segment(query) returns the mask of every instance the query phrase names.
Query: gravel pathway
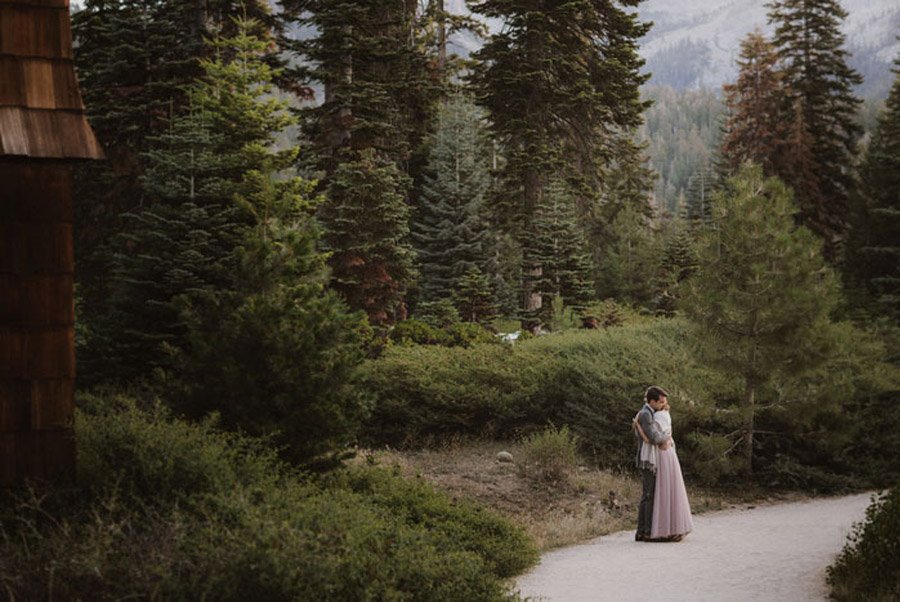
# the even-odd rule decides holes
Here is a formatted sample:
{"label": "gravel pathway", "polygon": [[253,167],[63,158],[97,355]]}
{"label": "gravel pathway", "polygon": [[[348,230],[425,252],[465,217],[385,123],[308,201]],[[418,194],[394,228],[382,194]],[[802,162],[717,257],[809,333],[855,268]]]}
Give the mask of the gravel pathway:
{"label": "gravel pathway", "polygon": [[694,517],[694,531],[680,543],[637,543],[633,531],[615,533],[584,544],[556,550],[543,555],[539,566],[516,581],[521,594],[532,599],[556,602],[635,601],[744,601],[748,600],[798,602],[827,600],[825,570],[842,548],[853,523],[861,520],[870,501],[870,493],[850,496],[717,512]]}

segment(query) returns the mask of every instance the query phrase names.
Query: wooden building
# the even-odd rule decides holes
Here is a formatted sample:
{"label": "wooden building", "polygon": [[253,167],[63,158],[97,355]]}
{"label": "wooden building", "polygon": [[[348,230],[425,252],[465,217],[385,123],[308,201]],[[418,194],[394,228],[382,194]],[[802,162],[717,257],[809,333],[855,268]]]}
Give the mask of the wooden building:
{"label": "wooden building", "polygon": [[75,367],[73,281],[74,266],[73,239],[72,161],[102,158],[102,151],[85,118],[74,69],[68,0],[0,0],[0,486],[10,486],[28,479],[59,481],[74,477],[75,452],[72,428]]}

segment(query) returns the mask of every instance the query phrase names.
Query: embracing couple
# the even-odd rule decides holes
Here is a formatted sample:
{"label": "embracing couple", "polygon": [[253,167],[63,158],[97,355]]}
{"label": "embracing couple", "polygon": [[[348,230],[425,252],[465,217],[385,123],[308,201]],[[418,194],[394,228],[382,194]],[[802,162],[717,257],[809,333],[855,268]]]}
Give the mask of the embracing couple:
{"label": "embracing couple", "polygon": [[693,527],[690,507],[679,462],[672,437],[672,425],[666,391],[657,386],[651,386],[646,391],[643,406],[634,419],[633,426],[637,442],[637,454],[636,461],[642,476],[642,495],[639,505],[636,541],[679,541],[691,531]]}

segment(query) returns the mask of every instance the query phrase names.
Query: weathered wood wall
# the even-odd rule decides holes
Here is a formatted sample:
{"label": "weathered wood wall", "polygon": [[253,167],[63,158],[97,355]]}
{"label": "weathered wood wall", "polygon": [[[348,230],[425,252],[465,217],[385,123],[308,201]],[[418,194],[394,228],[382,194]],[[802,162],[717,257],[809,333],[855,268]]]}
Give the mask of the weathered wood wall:
{"label": "weathered wood wall", "polygon": [[75,368],[73,279],[74,273],[73,238],[72,160],[100,158],[103,154],[86,120],[72,62],[72,43],[67,0],[0,0],[0,486],[11,486],[27,479],[68,480],[74,477],[75,452],[72,428]]}
{"label": "weathered wood wall", "polygon": [[66,164],[0,160],[0,319],[0,484],[8,486],[26,479],[64,480],[74,474],[74,442],[71,429],[75,371],[72,227],[71,167]]}

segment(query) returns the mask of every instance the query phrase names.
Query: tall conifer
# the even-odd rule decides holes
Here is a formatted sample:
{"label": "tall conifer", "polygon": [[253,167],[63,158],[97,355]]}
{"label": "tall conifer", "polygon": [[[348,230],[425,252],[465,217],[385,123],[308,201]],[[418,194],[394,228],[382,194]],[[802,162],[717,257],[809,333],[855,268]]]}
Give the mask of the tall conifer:
{"label": "tall conifer", "polygon": [[860,203],[854,220],[847,271],[848,279],[852,285],[862,288],[871,302],[875,313],[888,316],[900,321],[900,234],[900,58],[897,58],[893,72],[896,77],[866,153],[861,169]]}
{"label": "tall conifer", "polygon": [[[637,253],[642,254],[644,248],[653,248],[656,235],[650,225],[655,212],[651,204],[655,173],[648,165],[645,153],[646,145],[635,143],[633,132],[622,132],[614,139],[611,153],[612,161],[608,168],[600,194],[586,218],[589,240],[594,266],[593,278],[599,298],[627,296],[629,301],[635,300],[630,291],[635,289],[631,286],[624,286],[621,278],[626,272],[637,279],[648,278],[649,274],[635,269],[634,255],[626,250],[629,243],[622,247],[624,237],[643,247]],[[628,265],[618,265],[618,261],[623,261]],[[646,296],[641,296],[642,300],[647,301]]]}
{"label": "tall conifer", "polygon": [[284,103],[264,96],[271,93],[277,72],[267,62],[272,49],[264,37],[257,37],[259,22],[240,20],[237,34],[230,38],[218,38],[209,42],[216,58],[200,61],[204,76],[187,89],[190,110],[173,118],[169,130],[152,141],[156,148],[145,154],[147,168],[141,182],[147,205],[122,216],[127,227],[116,237],[109,324],[101,332],[108,332],[104,356],[108,369],[121,378],[138,375],[165,363],[162,346],[184,347],[185,329],[179,318],[183,302],[206,292],[234,288],[234,251],[250,221],[235,205],[235,195],[249,193],[245,175],[250,170],[280,171],[292,165],[297,150],[275,151],[270,149],[276,135],[293,122]]}
{"label": "tall conifer", "polygon": [[94,131],[106,151],[107,161],[81,165],[76,172],[77,196],[83,201],[76,205],[76,251],[79,258],[77,274],[81,321],[86,328],[85,347],[78,355],[82,378],[89,380],[106,371],[112,315],[120,310],[109,304],[118,293],[110,289],[113,257],[124,249],[115,247],[110,241],[125,241],[133,227],[145,228],[136,217],[150,202],[143,180],[151,152],[171,130],[172,118],[185,112],[189,101],[186,88],[201,72],[200,60],[209,50],[203,38],[214,36],[216,31],[236,31],[231,17],[246,14],[269,19],[270,7],[264,0],[239,1],[233,0],[86,0],[73,15],[73,31],[76,41],[76,62],[80,83]]}
{"label": "tall conifer", "polygon": [[845,39],[839,27],[847,15],[837,0],[777,0],[767,4],[770,22],[776,26],[773,41],[778,54],[787,92],[782,109],[784,115],[795,122],[801,116],[805,132],[796,132],[793,138],[797,144],[809,144],[809,149],[795,148],[790,151],[792,157],[811,156],[815,163],[815,182],[797,174],[814,175],[803,167],[792,166],[793,173],[787,176],[787,183],[794,188],[801,208],[800,221],[824,239],[827,257],[833,262],[839,262],[842,244],[846,234],[849,215],[849,200],[854,188],[853,166],[857,143],[861,130],[856,121],[856,112],[861,101],[853,95],[853,87],[863,82],[859,74],[848,66]]}
{"label": "tall conifer", "polygon": [[554,180],[548,187],[534,215],[534,237],[524,244],[525,266],[541,266],[540,275],[532,275],[531,290],[540,291],[542,302],[538,309],[524,312],[525,320],[534,324],[535,317],[544,323],[549,322],[553,309],[553,299],[558,296],[565,306],[577,310],[582,310],[595,299],[591,260],[583,230],[578,222],[572,193],[564,183]]}
{"label": "tall conifer", "polygon": [[708,221],[711,213],[711,200],[716,184],[715,175],[707,164],[702,164],[689,179],[685,199],[686,218],[695,225],[704,223]]}
{"label": "tall conifer", "polygon": [[411,227],[418,257],[420,300],[426,302],[449,299],[458,282],[470,269],[475,268],[486,275],[495,270],[491,269],[490,234],[486,223],[484,206],[490,183],[489,175],[490,159],[485,150],[485,139],[480,112],[467,97],[457,95],[447,101],[440,112],[438,125],[434,135],[421,189]]}
{"label": "tall conifer", "polygon": [[414,276],[413,252],[409,243],[409,209],[401,190],[405,189],[407,179],[394,163],[380,158],[373,148],[358,152],[356,160],[340,162],[329,180],[325,200],[319,211],[318,217],[324,226],[323,239],[332,271],[332,285],[343,297],[352,309],[365,311],[373,324],[387,324],[406,318],[405,295],[407,286]]}
{"label": "tall conifer", "polygon": [[761,403],[774,401],[767,386],[776,375],[787,371],[796,374],[822,363],[822,335],[829,323],[828,316],[836,301],[838,292],[836,280],[822,257],[820,241],[810,230],[795,224],[794,216],[797,210],[790,190],[777,178],[765,178],[760,167],[747,163],[726,182],[726,186],[715,195],[712,214],[713,227],[702,230],[698,246],[698,271],[689,281],[681,306],[698,327],[700,338],[698,347],[709,363],[727,374],[740,376],[745,387],[740,407],[742,425],[738,434],[746,471],[751,473],[754,452],[755,418]]}
{"label": "tall conifer", "polygon": [[785,175],[779,168],[784,157],[783,151],[788,125],[783,113],[785,92],[782,73],[778,67],[778,56],[774,47],[758,29],[746,36],[741,43],[741,51],[737,63],[739,71],[735,83],[723,86],[726,108],[726,118],[720,150],[721,159],[728,172],[734,173],[744,161],[752,161],[761,166],[767,175]]}
{"label": "tall conifer", "polygon": [[[474,12],[503,21],[503,30],[493,35],[475,57],[479,62],[472,77],[480,104],[487,109],[495,137],[501,143],[506,163],[502,169],[497,208],[524,243],[537,235],[536,214],[552,177],[561,176],[571,182],[593,185],[600,181],[601,168],[608,162],[609,141],[614,132],[638,126],[643,105],[639,100],[638,87],[646,78],[638,73],[642,62],[637,53],[637,41],[649,28],[625,8],[637,6],[638,1],[578,0],[563,3],[546,0],[483,0],[469,3]],[[525,253],[523,266],[524,290],[523,308],[532,313],[539,309],[542,291],[530,287],[542,279],[540,263],[535,263],[535,254]]]}
{"label": "tall conifer", "polygon": [[408,235],[408,195],[421,163],[421,145],[431,126],[437,89],[426,53],[417,41],[418,2],[407,0],[388,0],[383,2],[322,0],[283,0],[283,18],[288,26],[310,27],[317,33],[306,39],[285,41],[287,46],[303,63],[290,73],[295,81],[323,88],[322,102],[302,110],[304,130],[311,141],[313,166],[324,172],[323,186],[328,191],[321,217],[325,230],[324,240],[330,250],[334,284],[354,309],[365,309],[373,323],[390,322],[405,315],[405,293],[413,278],[411,246]]}
{"label": "tall conifer", "polygon": [[649,307],[657,293],[658,277],[662,250],[660,237],[654,230],[649,219],[639,206],[625,204],[613,217],[608,228],[608,242],[597,266],[596,287],[600,298],[612,298]]}

